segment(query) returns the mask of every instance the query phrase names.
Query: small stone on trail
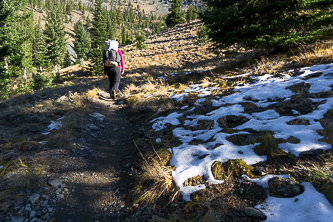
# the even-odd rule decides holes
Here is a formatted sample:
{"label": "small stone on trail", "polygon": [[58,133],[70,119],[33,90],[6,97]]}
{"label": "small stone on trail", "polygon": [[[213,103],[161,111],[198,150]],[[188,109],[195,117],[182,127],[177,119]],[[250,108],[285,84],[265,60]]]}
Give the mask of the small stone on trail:
{"label": "small stone on trail", "polygon": [[53,180],[48,182],[48,184],[55,188],[57,188],[63,186],[62,182],[63,181],[59,179],[55,179]]}
{"label": "small stone on trail", "polygon": [[100,128],[92,124],[90,126],[89,124],[89,129],[94,130],[92,131],[96,131],[100,130]]}
{"label": "small stone on trail", "polygon": [[15,216],[11,218],[11,222],[22,222],[27,218],[20,216]]}
{"label": "small stone on trail", "polygon": [[39,200],[40,196],[40,194],[32,194],[29,199],[29,201],[33,204],[37,201]]}

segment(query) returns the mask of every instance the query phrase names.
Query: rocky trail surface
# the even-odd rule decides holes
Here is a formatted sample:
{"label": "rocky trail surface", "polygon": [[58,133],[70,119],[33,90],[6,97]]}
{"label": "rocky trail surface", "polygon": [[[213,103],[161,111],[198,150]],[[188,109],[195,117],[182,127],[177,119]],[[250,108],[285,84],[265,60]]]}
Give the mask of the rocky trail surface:
{"label": "rocky trail surface", "polygon": [[130,135],[132,134],[131,129],[133,129],[128,122],[128,114],[125,107],[121,105],[113,104],[113,102],[105,101],[106,108],[97,110],[91,115],[89,127],[91,131],[83,134],[77,144],[77,149],[71,153],[71,157],[84,159],[85,165],[79,170],[59,172],[58,177],[62,180],[65,187],[63,193],[64,197],[60,201],[59,207],[55,213],[55,221],[114,221],[126,218],[128,211],[132,205],[129,190],[132,190],[134,170],[133,165],[135,161],[133,154],[135,150]]}
{"label": "rocky trail surface", "polygon": [[[81,127],[74,129],[73,137],[63,143],[61,136],[55,147],[47,144],[51,142],[34,142],[37,152],[22,152],[22,147],[18,150],[8,152],[4,151],[4,159],[8,160],[16,158],[28,159],[44,166],[44,173],[35,181],[23,186],[19,186],[17,193],[1,205],[0,221],[8,222],[65,221],[136,221],[130,217],[136,217],[137,208],[133,207],[133,187],[135,183],[135,177],[138,173],[138,167],[139,157],[131,136],[137,131],[138,123],[131,120],[131,115],[125,102],[121,99],[111,100],[105,91],[99,90],[99,97],[94,100],[95,106],[86,113],[88,117]],[[9,112],[19,99],[26,104],[36,104],[38,99],[49,97],[49,93],[44,92],[44,96],[38,95],[21,97],[11,102],[1,104],[1,109],[5,110],[3,114],[9,125],[15,126],[18,120],[13,120],[21,114]],[[67,98],[67,94],[79,91],[79,87],[72,86],[58,91],[58,95],[54,96],[56,102]],[[51,123],[49,118],[41,120],[32,113],[29,120],[38,125],[45,125]],[[16,183],[21,183],[27,176],[25,171],[23,177],[18,171],[8,176]],[[32,133],[35,137],[48,127],[39,126],[38,129],[27,128],[25,134]],[[12,130],[17,132],[19,130],[1,126],[2,139]],[[68,111],[55,111],[67,116]],[[5,140],[1,140],[3,146],[10,143]],[[68,93],[62,96],[65,91],[71,89]],[[66,130],[58,133],[66,134]],[[1,184],[1,190],[5,189]]]}

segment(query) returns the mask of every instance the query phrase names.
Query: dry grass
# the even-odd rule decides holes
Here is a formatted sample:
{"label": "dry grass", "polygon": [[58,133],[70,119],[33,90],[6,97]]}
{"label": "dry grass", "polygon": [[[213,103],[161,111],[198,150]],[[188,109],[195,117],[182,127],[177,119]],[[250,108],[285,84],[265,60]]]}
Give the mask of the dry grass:
{"label": "dry grass", "polygon": [[138,196],[134,204],[144,204],[142,205],[150,204],[154,204],[162,197],[168,197],[169,201],[166,205],[175,200],[175,198],[179,196],[179,190],[176,188],[171,174],[174,169],[170,166],[166,166],[166,165],[171,157],[171,154],[165,150],[160,151],[151,153],[144,156],[141,153],[143,160],[141,166],[143,173],[138,178],[136,187],[135,192]]}
{"label": "dry grass", "polygon": [[173,101],[169,99],[169,94],[175,90],[173,87],[171,87],[166,83],[161,80],[155,82],[147,81],[147,83],[141,86],[136,86],[133,84],[128,85],[124,91],[124,95],[127,99],[127,102],[133,112],[136,113],[144,111],[144,112],[151,111],[149,112],[163,111],[168,110],[173,108]]}
{"label": "dry grass", "polygon": [[26,159],[26,160],[19,158],[16,160],[10,161],[6,163],[0,171],[0,180],[1,178],[0,187],[0,202],[8,200],[11,196],[16,195],[16,192],[24,189],[28,189],[33,190],[37,189],[39,185],[40,177],[43,176],[45,167],[34,163],[30,160]]}
{"label": "dry grass", "polygon": [[332,40],[331,42],[323,43],[316,44],[309,47],[299,47],[295,54],[292,58],[295,61],[299,64],[304,65],[308,65],[314,63],[320,63],[328,61],[333,59],[333,45]]}

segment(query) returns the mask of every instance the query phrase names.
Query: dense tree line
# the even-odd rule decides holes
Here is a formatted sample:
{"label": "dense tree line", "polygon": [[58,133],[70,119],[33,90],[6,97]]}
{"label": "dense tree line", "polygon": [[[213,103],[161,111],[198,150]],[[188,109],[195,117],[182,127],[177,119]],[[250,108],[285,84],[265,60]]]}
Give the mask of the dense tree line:
{"label": "dense tree line", "polygon": [[[89,69],[91,74],[98,75],[103,73],[101,64],[102,52],[105,39],[117,39],[123,46],[135,42],[137,36],[142,34],[146,36],[160,31],[165,28],[164,19],[153,14],[148,14],[138,6],[134,7],[130,1],[114,1],[106,4],[104,0],[95,0],[93,4],[86,5],[79,0],[11,0],[9,1],[0,1],[0,98],[6,98],[11,94],[15,94],[21,91],[29,91],[51,86],[59,69],[81,61],[91,59],[92,65]],[[74,44],[75,56],[69,54],[68,47],[68,40],[66,36],[65,27],[69,22],[73,22],[73,9],[76,14],[81,14],[83,21],[76,22],[74,26]],[[37,16],[35,12],[44,13],[44,18]]]}
{"label": "dense tree line", "polygon": [[268,49],[283,50],[303,44],[307,43],[311,43],[325,39],[332,38],[332,25],[333,19],[332,15],[333,1],[329,0],[292,0],[281,0],[277,1],[265,0],[255,0],[251,1],[243,0],[218,0],[203,0],[206,4],[206,8],[202,16],[203,21],[210,30],[209,37],[213,40],[215,49],[228,49],[232,50],[241,47],[248,49],[258,48],[261,49]]}

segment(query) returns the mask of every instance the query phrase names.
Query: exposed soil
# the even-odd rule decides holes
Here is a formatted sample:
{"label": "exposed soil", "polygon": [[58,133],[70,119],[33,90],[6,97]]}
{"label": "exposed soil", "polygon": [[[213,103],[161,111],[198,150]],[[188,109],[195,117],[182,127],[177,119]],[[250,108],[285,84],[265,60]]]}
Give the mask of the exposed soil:
{"label": "exposed soil", "polygon": [[131,190],[133,185],[135,172],[133,167],[137,160],[137,156],[134,154],[135,148],[131,138],[134,128],[128,121],[130,117],[126,107],[116,105],[116,103],[104,101],[105,107],[100,107],[94,111],[105,116],[103,123],[104,128],[92,135],[89,131],[80,136],[85,139],[88,146],[85,148],[93,151],[89,153],[85,152],[72,153],[73,156],[81,155],[87,165],[79,171],[56,172],[59,178],[63,178],[65,183],[68,188],[68,192],[65,197],[60,200],[59,205],[55,214],[55,221],[111,221],[115,219],[123,219],[127,217],[127,212],[131,207],[132,203]]}
{"label": "exposed soil", "polygon": [[[73,129],[71,139],[64,144],[59,140],[55,147],[38,145],[38,152],[24,152],[20,149],[9,152],[2,150],[1,156],[13,153],[13,158],[18,157],[31,160],[46,166],[45,173],[36,185],[31,184],[27,187],[19,188],[19,194],[11,199],[4,202],[0,217],[0,221],[12,221],[18,218],[29,218],[30,212],[26,210],[18,211],[32,205],[33,211],[37,212],[37,219],[43,217],[44,212],[38,213],[38,207],[28,199],[35,193],[41,196],[37,202],[42,200],[42,195],[47,201],[46,206],[51,209],[50,217],[41,221],[124,221],[137,211],[133,206],[133,197],[132,193],[135,177],[138,173],[139,156],[131,136],[137,131],[139,122],[131,121],[131,115],[127,106],[122,99],[111,100],[106,92],[101,90],[93,108],[86,123],[86,127]],[[9,112],[20,100],[27,107],[34,106],[38,100],[52,97],[54,90],[47,90],[40,94],[22,96],[3,102],[0,107],[2,111],[2,117],[6,118],[7,128],[1,126],[2,149],[8,142],[12,132],[18,131],[15,126],[20,113]],[[58,90],[55,97],[59,97],[69,91],[74,92],[80,91],[82,85],[78,84]],[[98,80],[82,80],[86,85],[84,90],[98,86],[105,85],[106,79]],[[52,119],[46,118],[44,122],[40,121],[38,130],[31,133],[34,135],[39,134]],[[36,120],[35,113],[30,113],[28,122]],[[122,82],[121,89],[125,86]],[[14,119],[10,122],[9,117]]]}

